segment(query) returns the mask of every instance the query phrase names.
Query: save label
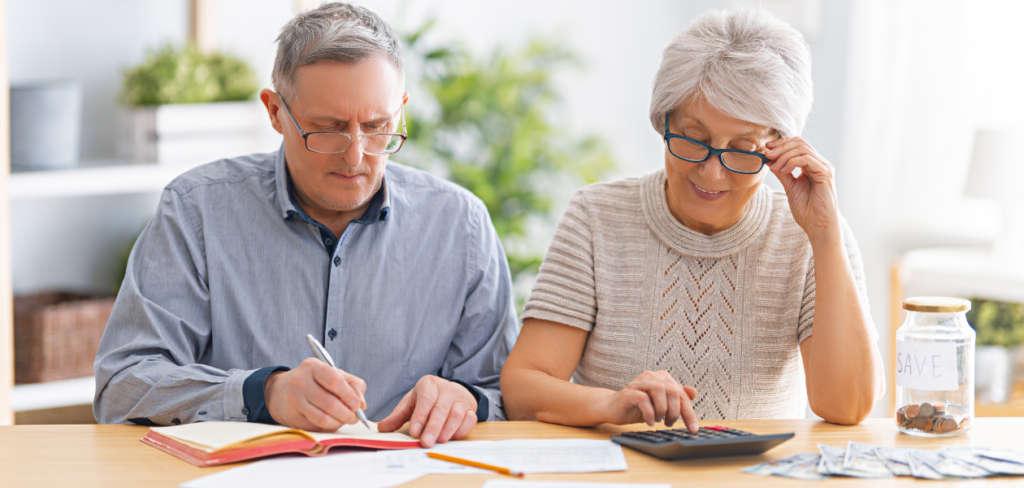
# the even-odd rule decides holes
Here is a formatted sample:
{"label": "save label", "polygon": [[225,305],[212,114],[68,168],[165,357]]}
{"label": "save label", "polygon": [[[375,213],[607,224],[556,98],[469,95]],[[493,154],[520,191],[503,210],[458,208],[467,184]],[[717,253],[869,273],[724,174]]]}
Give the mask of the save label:
{"label": "save label", "polygon": [[959,389],[958,379],[956,343],[928,343],[897,341],[896,348],[896,382],[898,386],[914,389],[933,391],[950,391]]}

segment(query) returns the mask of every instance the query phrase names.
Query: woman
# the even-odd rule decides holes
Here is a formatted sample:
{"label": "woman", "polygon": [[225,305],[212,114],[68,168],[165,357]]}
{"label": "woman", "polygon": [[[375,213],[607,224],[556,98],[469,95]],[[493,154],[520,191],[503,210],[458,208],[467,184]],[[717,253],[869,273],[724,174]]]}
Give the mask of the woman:
{"label": "woman", "polygon": [[[680,417],[693,432],[699,419],[762,418],[804,418],[807,401],[814,412],[829,422],[854,425],[864,419],[884,390],[882,363],[868,309],[861,258],[849,227],[839,214],[832,165],[800,137],[812,100],[810,52],[800,33],[761,9],[704,13],[668,46],[654,84],[650,113],[652,125],[665,139],[665,169],[644,176],[589,186],[576,193],[566,210],[524,311],[522,332],[502,371],[501,384],[507,417],[573,425],[673,422]],[[770,170],[779,178],[786,192],[773,192],[761,184]]]}

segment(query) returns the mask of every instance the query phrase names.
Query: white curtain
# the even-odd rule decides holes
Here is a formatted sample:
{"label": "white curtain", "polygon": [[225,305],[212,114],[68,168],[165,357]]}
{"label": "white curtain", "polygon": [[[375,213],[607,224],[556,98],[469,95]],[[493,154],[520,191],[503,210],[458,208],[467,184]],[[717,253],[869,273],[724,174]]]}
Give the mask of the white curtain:
{"label": "white curtain", "polygon": [[[1001,216],[992,202],[962,198],[975,129],[980,126],[1015,124],[1024,113],[1020,64],[1024,62],[1024,43],[1020,39],[1020,25],[1024,17],[1024,2],[998,1],[854,0],[851,6],[844,136],[837,168],[837,182],[841,208],[855,232],[865,257],[873,319],[878,327],[886,372],[890,372],[890,267],[907,249],[927,246],[989,243],[1000,232]],[[875,406],[875,416],[891,415],[893,385],[888,384],[886,397]]]}

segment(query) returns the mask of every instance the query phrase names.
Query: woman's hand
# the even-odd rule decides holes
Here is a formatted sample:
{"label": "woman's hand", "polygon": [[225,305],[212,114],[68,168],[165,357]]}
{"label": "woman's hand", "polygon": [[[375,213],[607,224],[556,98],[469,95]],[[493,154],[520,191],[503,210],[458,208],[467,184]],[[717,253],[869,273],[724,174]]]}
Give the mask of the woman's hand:
{"label": "woman's hand", "polygon": [[[773,161],[769,165],[770,170],[778,177],[787,194],[792,214],[796,222],[807,234],[813,244],[829,239],[838,241],[841,234],[838,216],[838,207],[834,176],[835,168],[808,143],[799,136],[769,141],[766,146],[769,150],[765,155]],[[794,176],[794,172],[799,167],[800,175]]]}
{"label": "woman's hand", "polygon": [[619,391],[607,397],[601,406],[604,413],[605,422],[616,424],[630,424],[642,421],[651,426],[663,420],[667,426],[671,427],[677,419],[682,419],[691,432],[697,432],[698,428],[696,415],[692,406],[692,400],[696,394],[696,389],[681,385],[666,371],[651,372],[645,371]]}

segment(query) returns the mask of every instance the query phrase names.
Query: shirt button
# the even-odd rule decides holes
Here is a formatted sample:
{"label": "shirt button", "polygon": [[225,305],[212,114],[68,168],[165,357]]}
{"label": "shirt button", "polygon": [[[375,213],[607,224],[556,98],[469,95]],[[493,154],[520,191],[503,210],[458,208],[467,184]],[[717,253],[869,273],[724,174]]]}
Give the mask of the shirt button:
{"label": "shirt button", "polygon": [[179,418],[175,418],[170,422],[175,425],[179,425],[181,422]]}
{"label": "shirt button", "polygon": [[324,241],[327,246],[328,246],[332,245],[334,241],[330,238],[328,238]]}
{"label": "shirt button", "polygon": [[333,261],[334,265],[336,266],[340,265],[340,257],[336,256]]}
{"label": "shirt button", "polygon": [[330,329],[328,333],[328,337],[332,340],[334,340],[337,335],[337,333],[335,329]]}
{"label": "shirt button", "polygon": [[246,407],[245,406],[242,410],[243,415],[247,415],[246,416],[249,414],[249,409]]}

